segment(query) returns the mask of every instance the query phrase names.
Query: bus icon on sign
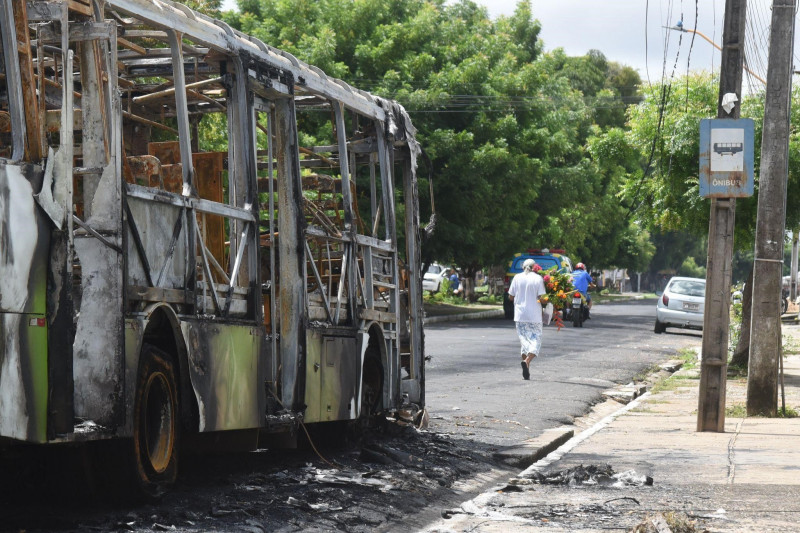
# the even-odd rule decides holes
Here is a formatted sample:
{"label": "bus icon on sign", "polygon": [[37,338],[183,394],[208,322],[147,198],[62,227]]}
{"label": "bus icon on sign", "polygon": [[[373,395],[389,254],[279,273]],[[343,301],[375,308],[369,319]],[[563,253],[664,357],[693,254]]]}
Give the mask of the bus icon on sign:
{"label": "bus icon on sign", "polygon": [[739,152],[743,152],[743,143],[714,143],[713,147],[713,151],[721,156],[730,155],[732,156]]}

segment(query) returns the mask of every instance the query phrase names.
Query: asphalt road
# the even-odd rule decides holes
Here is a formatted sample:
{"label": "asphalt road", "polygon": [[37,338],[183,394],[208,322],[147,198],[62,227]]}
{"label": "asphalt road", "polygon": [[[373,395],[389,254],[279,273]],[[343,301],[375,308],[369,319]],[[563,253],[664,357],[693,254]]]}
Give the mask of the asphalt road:
{"label": "asphalt road", "polygon": [[26,449],[0,463],[5,483],[0,489],[0,531],[72,532],[94,531],[111,533],[122,530],[144,533],[159,530],[192,533],[204,531],[264,533],[268,531],[369,533],[376,531],[411,531],[439,517],[442,509],[458,505],[501,475],[507,478],[518,471],[494,459],[494,451],[539,435],[545,429],[565,424],[587,411],[606,389],[629,380],[655,363],[671,358],[682,345],[697,344],[699,333],[670,330],[661,336],[653,333],[655,301],[598,305],[583,329],[546,327],[542,355],[533,362],[531,381],[522,380],[518,343],[513,322],[500,319],[463,321],[426,326],[427,352],[432,358],[427,366],[427,398],[431,431],[420,432],[401,424],[383,424],[353,440],[345,439],[340,426],[313,435],[322,457],[306,445],[297,450],[260,449],[257,453],[184,456],[182,472],[174,489],[158,503],[142,505],[113,490],[105,499],[102,461],[89,468],[98,449],[111,443],[99,443],[83,448]]}
{"label": "asphalt road", "polygon": [[625,384],[654,365],[674,357],[680,348],[698,343],[700,332],[672,329],[661,335],[654,334],[655,299],[620,303],[610,303],[593,306],[591,319],[580,329],[567,324],[560,331],[553,325],[544,328],[542,352],[531,364],[531,377],[528,382],[522,379],[520,349],[513,321],[503,319],[473,320],[426,325],[426,352],[431,358],[426,368],[426,402],[430,417],[430,429],[498,448],[513,445],[537,436],[545,429],[571,423],[574,418],[582,415],[601,398],[602,392],[619,384]]}

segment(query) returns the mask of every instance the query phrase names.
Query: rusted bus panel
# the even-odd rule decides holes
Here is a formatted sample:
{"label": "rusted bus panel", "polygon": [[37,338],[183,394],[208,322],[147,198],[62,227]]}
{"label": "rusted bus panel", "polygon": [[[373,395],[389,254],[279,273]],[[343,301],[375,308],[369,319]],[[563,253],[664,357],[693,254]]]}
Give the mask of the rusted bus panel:
{"label": "rusted bus panel", "polygon": [[148,154],[155,157],[160,161],[162,165],[181,164],[180,146],[177,141],[166,141],[164,142],[152,142],[148,143]]}
{"label": "rusted bus panel", "polygon": [[268,363],[263,340],[265,335],[263,326],[252,326],[225,324],[214,321],[193,319],[184,321],[181,325],[188,352],[190,377],[199,409],[199,431],[204,432],[256,428],[263,425],[266,403],[263,381],[267,371]]}
{"label": "rusted bus panel", "polygon": [[150,186],[153,187],[157,187],[161,186],[166,191],[178,194],[181,193],[183,186],[183,169],[181,163],[175,164],[161,164],[161,170],[160,183],[151,181]]}
{"label": "rusted bus panel", "polygon": [[[209,200],[220,203],[224,203],[223,190],[223,182],[224,162],[227,153],[219,152],[193,153],[196,188],[200,197]],[[201,236],[209,251],[220,265],[226,264],[224,218],[208,214],[201,214],[198,221]]]}
{"label": "rusted bus panel", "polygon": [[[0,109],[0,133],[6,134],[11,132],[11,120],[10,116],[8,112]],[[0,157],[6,156],[9,154],[4,154],[3,151],[4,147],[2,143],[0,143]],[[5,93],[5,86],[0,84],[0,90]],[[2,80],[3,82],[6,80]]]}
{"label": "rusted bus panel", "polygon": [[126,182],[143,186],[158,187],[163,188],[161,181],[161,163],[156,157],[147,155],[141,156],[131,156],[127,157],[123,168]]}
{"label": "rusted bus panel", "polygon": [[31,165],[16,165],[0,160],[0,328],[0,427],[0,436],[41,443],[46,440],[47,422],[48,367],[47,321],[45,316],[49,243],[49,220],[42,211],[36,208],[33,195],[41,187],[43,176],[42,168]]}
{"label": "rusted bus panel", "polygon": [[306,384],[305,402],[307,406],[304,418],[305,423],[355,419],[358,415],[358,398],[361,362],[354,332],[350,329],[339,331],[340,335],[331,335],[336,332],[329,329],[323,331],[309,330],[307,335]]}

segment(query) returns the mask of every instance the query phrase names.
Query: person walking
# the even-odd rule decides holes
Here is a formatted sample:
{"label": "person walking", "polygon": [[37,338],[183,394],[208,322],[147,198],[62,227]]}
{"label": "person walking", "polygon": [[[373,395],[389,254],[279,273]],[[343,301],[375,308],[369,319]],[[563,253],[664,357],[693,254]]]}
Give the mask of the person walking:
{"label": "person walking", "polygon": [[543,327],[541,297],[546,294],[543,278],[534,271],[535,261],[529,258],[523,264],[523,272],[513,277],[509,290],[509,298],[514,304],[514,319],[521,344],[521,353],[522,359],[521,363],[523,378],[528,381],[530,377],[529,367],[530,363],[538,354],[540,350]]}
{"label": "person walking", "polygon": [[[592,301],[591,296],[589,293],[589,289],[596,288],[592,277],[586,270],[585,265],[581,262],[576,264],[575,269],[572,274],[572,280],[574,288],[582,294],[587,303],[587,309],[590,310],[592,306]],[[588,310],[587,312],[587,318],[590,318]]]}

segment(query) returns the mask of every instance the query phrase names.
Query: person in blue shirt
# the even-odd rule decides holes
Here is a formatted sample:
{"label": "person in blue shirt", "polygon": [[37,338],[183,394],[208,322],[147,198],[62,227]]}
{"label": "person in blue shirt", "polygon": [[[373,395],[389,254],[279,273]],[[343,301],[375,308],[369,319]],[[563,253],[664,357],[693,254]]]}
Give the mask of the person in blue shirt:
{"label": "person in blue shirt", "polygon": [[451,284],[449,289],[452,290],[454,295],[462,295],[464,291],[460,279],[457,269],[452,269],[449,278]]}
{"label": "person in blue shirt", "polygon": [[572,274],[572,281],[574,288],[582,294],[586,298],[588,309],[591,309],[592,305],[591,297],[588,292],[589,288],[594,288],[594,283],[590,274],[586,272],[585,265],[580,262],[576,264],[575,269]]}

